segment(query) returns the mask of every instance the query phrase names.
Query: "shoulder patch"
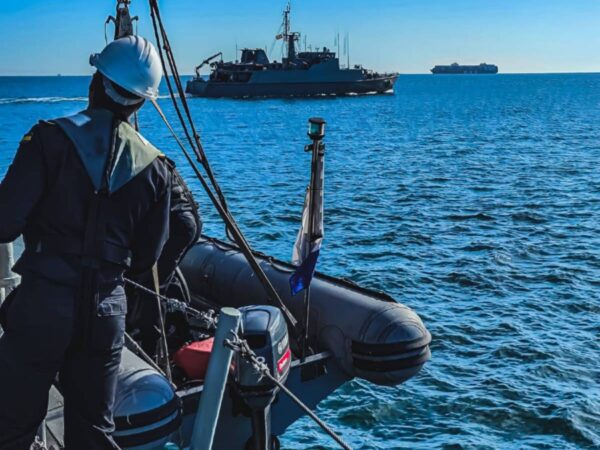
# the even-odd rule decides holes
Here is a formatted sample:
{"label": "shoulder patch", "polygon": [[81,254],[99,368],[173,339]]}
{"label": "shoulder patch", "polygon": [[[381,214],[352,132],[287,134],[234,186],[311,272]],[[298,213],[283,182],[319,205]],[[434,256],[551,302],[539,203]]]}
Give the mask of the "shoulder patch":
{"label": "shoulder patch", "polygon": [[23,136],[23,137],[20,142],[20,144],[26,143],[31,141],[33,136],[34,135],[30,132]]}

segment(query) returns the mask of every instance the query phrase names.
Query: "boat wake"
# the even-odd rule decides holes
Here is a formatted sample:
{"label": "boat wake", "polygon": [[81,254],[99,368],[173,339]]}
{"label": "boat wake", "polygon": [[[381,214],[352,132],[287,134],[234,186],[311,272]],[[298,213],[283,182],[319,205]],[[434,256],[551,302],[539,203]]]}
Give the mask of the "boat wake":
{"label": "boat wake", "polygon": [[72,102],[83,102],[88,100],[88,97],[29,97],[25,98],[0,98],[0,105],[28,104],[33,103],[49,103]]}

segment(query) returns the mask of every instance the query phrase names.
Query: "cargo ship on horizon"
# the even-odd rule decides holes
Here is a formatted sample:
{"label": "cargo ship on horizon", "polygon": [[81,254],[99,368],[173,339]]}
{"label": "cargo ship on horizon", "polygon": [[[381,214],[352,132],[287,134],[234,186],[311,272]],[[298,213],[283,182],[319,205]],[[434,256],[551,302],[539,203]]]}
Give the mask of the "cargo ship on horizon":
{"label": "cargo ship on horizon", "polygon": [[454,63],[450,65],[437,65],[431,70],[432,74],[498,74],[498,66],[492,64],[482,63],[478,65],[461,65],[457,63]]}

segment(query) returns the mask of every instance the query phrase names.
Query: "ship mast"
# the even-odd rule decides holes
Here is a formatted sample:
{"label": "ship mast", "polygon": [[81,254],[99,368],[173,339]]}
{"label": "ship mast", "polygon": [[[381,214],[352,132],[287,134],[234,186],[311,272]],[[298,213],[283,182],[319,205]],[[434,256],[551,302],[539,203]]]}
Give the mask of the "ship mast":
{"label": "ship mast", "polygon": [[296,55],[295,42],[300,39],[300,33],[291,31],[291,22],[290,18],[291,8],[291,0],[284,11],[283,33],[283,37],[284,41],[287,45],[287,57],[288,63],[296,59]]}
{"label": "ship mast", "polygon": [[110,16],[106,19],[105,26],[112,22],[115,24],[114,40],[135,34],[133,26],[133,22],[139,20],[138,16],[131,17],[129,10],[129,6],[132,0],[117,0],[116,17]]}

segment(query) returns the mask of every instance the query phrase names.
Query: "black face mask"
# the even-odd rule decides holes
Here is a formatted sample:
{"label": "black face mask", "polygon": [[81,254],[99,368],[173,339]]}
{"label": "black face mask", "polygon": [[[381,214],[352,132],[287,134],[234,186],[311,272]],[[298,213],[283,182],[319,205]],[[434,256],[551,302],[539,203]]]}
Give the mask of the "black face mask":
{"label": "black face mask", "polygon": [[[93,76],[90,84],[89,93],[89,108],[102,108],[111,111],[119,120],[128,121],[129,117],[139,110],[144,103],[144,101],[133,105],[125,106],[115,102],[106,94],[102,75],[97,71]],[[113,86],[118,93],[126,97],[130,97],[132,94],[113,84]]]}

